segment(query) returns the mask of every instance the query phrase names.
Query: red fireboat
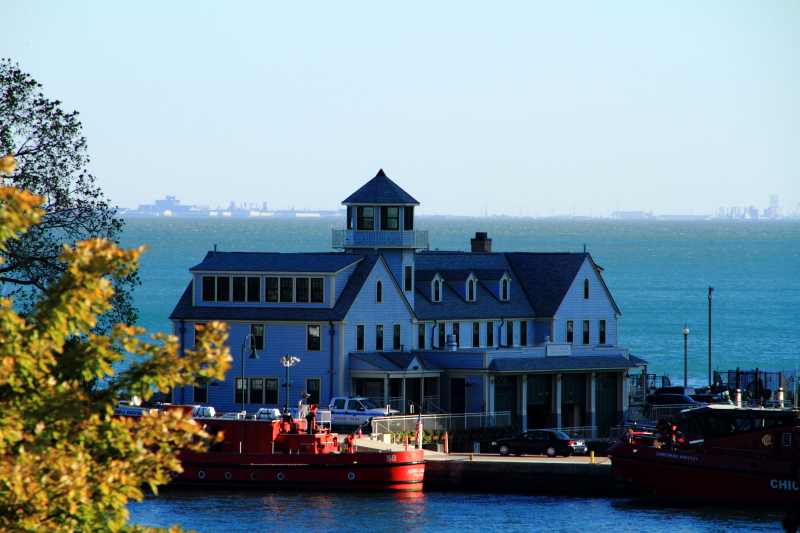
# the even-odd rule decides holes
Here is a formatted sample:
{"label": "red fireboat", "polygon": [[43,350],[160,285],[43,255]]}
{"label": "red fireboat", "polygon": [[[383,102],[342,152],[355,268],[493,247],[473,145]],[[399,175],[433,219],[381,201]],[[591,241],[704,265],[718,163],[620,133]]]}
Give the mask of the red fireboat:
{"label": "red fireboat", "polygon": [[750,503],[800,503],[800,412],[794,409],[709,405],[703,407],[682,411],[682,419],[676,426],[671,422],[663,422],[652,432],[631,432],[609,448],[614,473],[645,495],[658,498]]}
{"label": "red fireboat", "polygon": [[[193,419],[212,435],[222,434],[222,440],[203,452],[181,451],[179,456],[184,472],[173,471],[170,486],[225,487],[237,488],[252,487],[279,489],[367,490],[412,492],[422,490],[425,467],[424,450],[413,449],[394,451],[356,451],[354,434],[348,435],[340,448],[338,435],[316,424],[315,405],[303,416],[282,415],[277,409],[260,409],[254,417],[236,413],[218,416],[211,407],[164,405],[162,409],[192,409]],[[121,415],[125,416],[124,409],[118,409]]]}

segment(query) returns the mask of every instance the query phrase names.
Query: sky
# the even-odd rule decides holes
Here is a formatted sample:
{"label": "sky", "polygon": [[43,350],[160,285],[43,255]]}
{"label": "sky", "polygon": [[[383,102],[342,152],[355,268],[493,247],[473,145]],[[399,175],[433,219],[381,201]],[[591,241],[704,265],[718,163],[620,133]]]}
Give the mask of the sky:
{"label": "sky", "polygon": [[608,216],[616,210],[674,214],[709,214],[733,207],[769,207],[770,195],[778,195],[784,213],[795,211],[800,195],[800,1],[543,2],[407,1],[400,2],[150,1],[127,2],[3,0],[0,52],[43,85],[44,96],[62,101],[66,111],[78,110],[91,157],[89,169],[112,204],[131,208],[173,194],[184,204],[266,204],[269,209],[332,209],[381,170],[421,203],[417,214],[553,216],[566,214]]}

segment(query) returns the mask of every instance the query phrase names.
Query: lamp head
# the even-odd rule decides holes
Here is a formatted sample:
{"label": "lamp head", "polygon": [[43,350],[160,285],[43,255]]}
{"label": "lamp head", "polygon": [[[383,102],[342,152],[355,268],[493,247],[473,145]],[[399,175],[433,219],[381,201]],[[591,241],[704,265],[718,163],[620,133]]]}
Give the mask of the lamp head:
{"label": "lamp head", "polygon": [[685,325],[683,328],[682,332],[684,335],[688,335],[690,331],[688,327]]}

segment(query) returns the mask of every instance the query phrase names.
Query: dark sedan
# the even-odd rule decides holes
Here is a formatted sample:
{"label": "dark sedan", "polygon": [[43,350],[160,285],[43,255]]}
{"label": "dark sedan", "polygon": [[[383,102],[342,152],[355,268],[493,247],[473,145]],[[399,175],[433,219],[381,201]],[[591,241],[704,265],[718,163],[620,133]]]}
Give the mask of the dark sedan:
{"label": "dark sedan", "polygon": [[528,454],[545,454],[550,457],[561,455],[565,457],[575,454],[585,454],[587,450],[585,441],[569,437],[566,433],[556,430],[539,429],[526,431],[519,437],[502,439],[492,442],[492,451],[504,456],[511,454],[517,455]]}

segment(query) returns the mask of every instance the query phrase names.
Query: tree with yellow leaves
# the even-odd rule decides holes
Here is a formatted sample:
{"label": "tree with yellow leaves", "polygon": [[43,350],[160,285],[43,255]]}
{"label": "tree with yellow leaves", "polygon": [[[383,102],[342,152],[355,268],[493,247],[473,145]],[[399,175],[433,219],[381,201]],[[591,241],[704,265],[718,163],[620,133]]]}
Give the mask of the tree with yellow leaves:
{"label": "tree with yellow leaves", "polygon": [[[171,471],[181,469],[177,454],[181,448],[197,446],[208,437],[189,415],[176,411],[142,416],[140,421],[113,417],[113,410],[122,393],[150,398],[155,389],[166,392],[172,388],[195,382],[197,378],[222,378],[230,363],[223,323],[209,323],[196,348],[180,356],[175,336],[151,335],[152,342],[139,340],[142,329],[119,324],[106,336],[91,333],[99,317],[111,308],[114,280],[131,273],[142,250],[122,250],[103,238],[81,241],[71,248],[65,245],[61,257],[65,267],[62,276],[45,290],[31,313],[20,316],[9,299],[0,299],[0,531],[84,532],[153,531],[146,528],[128,525],[127,501],[142,499],[144,486],[153,490],[169,481]],[[0,186],[0,247],[17,238],[43,217],[42,198],[12,187]],[[105,390],[87,392],[85,382],[114,375]],[[132,355],[137,356],[128,370],[115,375],[113,364]],[[0,173],[10,174],[14,169],[14,156],[0,157]]]}

